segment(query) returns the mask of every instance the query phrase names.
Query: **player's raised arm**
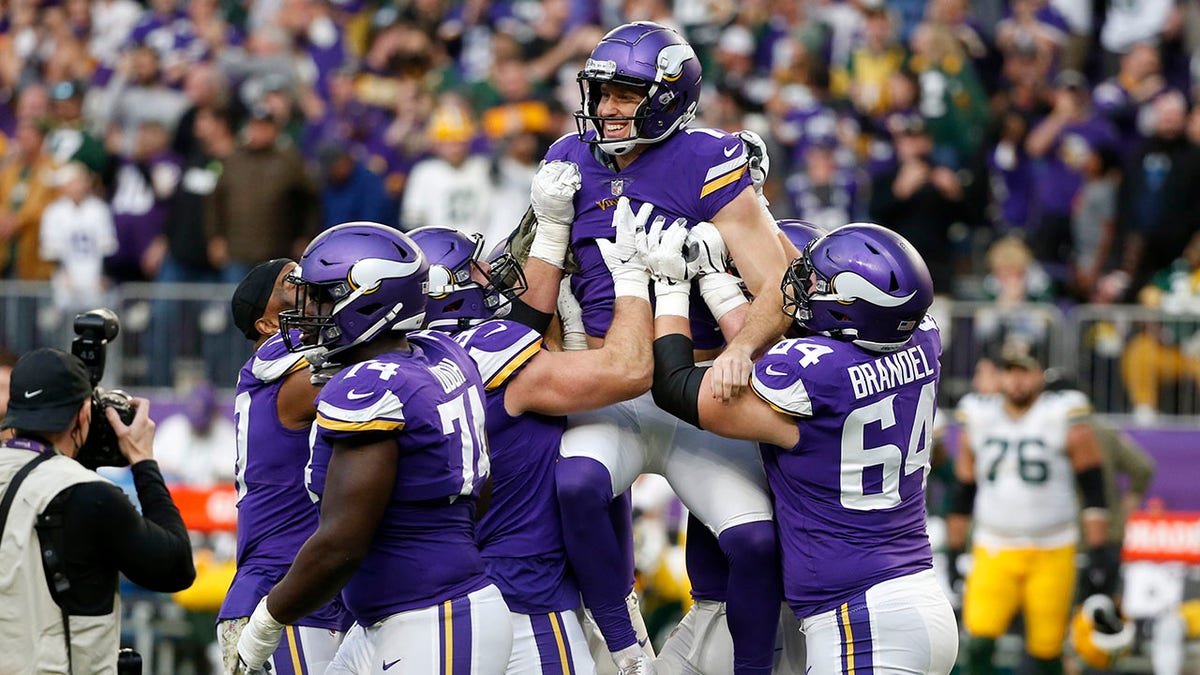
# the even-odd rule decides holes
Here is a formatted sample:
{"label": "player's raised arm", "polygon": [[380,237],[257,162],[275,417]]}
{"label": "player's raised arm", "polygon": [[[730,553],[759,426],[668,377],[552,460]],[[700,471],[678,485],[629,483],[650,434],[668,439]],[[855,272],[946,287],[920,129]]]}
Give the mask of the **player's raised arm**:
{"label": "player's raised arm", "polygon": [[740,332],[713,364],[712,395],[727,399],[739,394],[750,378],[752,358],[781,336],[791,321],[781,310],[783,304],[780,283],[789,261],[770,214],[760,203],[753,187],[749,186],[715,215],[712,221],[720,232],[748,288],[755,297],[745,323]]}
{"label": "player's raised arm", "polygon": [[603,348],[595,350],[555,352],[542,351],[523,368],[508,386],[504,407],[513,415],[528,412],[556,415],[565,415],[598,408],[644,394],[650,387],[652,363],[652,329],[648,290],[649,275],[639,249],[653,205],[645,202],[635,215],[627,198],[622,197],[613,213],[616,241],[598,240],[603,257],[613,276],[615,293],[614,314]]}
{"label": "player's raised arm", "polygon": [[655,277],[656,306],[655,310],[654,377],[653,391],[656,403],[665,410],[689,423],[726,437],[760,441],[791,448],[798,441],[799,433],[794,422],[759,397],[738,397],[726,402],[700,393],[705,387],[711,386],[712,368],[694,366],[689,322],[689,269],[681,254],[687,233],[682,225],[674,225],[662,232],[652,228],[647,245],[647,261]]}

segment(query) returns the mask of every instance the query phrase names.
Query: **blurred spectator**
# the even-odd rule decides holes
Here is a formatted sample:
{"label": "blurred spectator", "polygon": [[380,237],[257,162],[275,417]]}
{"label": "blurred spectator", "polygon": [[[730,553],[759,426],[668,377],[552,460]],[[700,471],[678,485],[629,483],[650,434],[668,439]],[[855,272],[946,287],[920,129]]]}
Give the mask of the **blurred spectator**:
{"label": "blurred spectator", "polygon": [[94,178],[87,166],[79,162],[71,162],[56,171],[55,184],[61,188],[62,196],[47,206],[41,218],[40,252],[43,259],[57,264],[52,279],[54,305],[65,314],[105,305],[105,291],[109,283],[103,272],[104,258],[116,252],[118,243],[112,214],[107,203],[93,194]]}
{"label": "blurred spectator", "polygon": [[1093,298],[1097,290],[1097,283],[1110,268],[1109,261],[1116,228],[1117,194],[1121,178],[1116,152],[1110,149],[1089,147],[1080,167],[1083,184],[1074,203],[1071,221],[1071,281],[1076,297],[1085,302]]}
{"label": "blurred spectator", "polygon": [[170,151],[170,135],[162,124],[149,120],[142,123],[135,138],[135,146],[132,153],[119,163],[110,202],[118,241],[118,250],[105,261],[105,272],[117,282],[144,281],[156,278],[166,251],[166,244],[162,237],[171,212],[171,203],[179,186],[182,171],[180,158]]}
{"label": "blurred spectator", "polygon": [[489,220],[483,235],[488,246],[493,247],[506,239],[517,226],[530,204],[529,187],[536,172],[538,162],[545,152],[545,148],[538,135],[531,132],[523,132],[510,135],[499,143],[498,154],[492,159],[492,205],[489,211]]}
{"label": "blurred spectator", "polygon": [[228,93],[223,75],[211,63],[198,63],[190,66],[184,80],[183,90],[189,105],[179,120],[172,143],[172,151],[180,157],[187,158],[197,151],[200,142],[196,135],[196,119],[201,109],[207,109],[228,104]]}
{"label": "blurred spectator", "polygon": [[853,50],[845,67],[832,69],[831,78],[831,95],[848,99],[857,111],[865,115],[876,116],[891,110],[888,81],[902,66],[907,56],[906,51],[896,40],[887,8],[883,4],[866,9],[862,44]]}
{"label": "blurred spectator", "polygon": [[159,52],[146,44],[136,44],[121,58],[116,73],[105,89],[99,118],[107,124],[106,149],[115,155],[128,155],[133,152],[138,132],[144,122],[156,122],[172,134],[188,103],[183,94],[167,87],[161,79]]}
{"label": "blurred spectator", "polygon": [[96,0],[90,4],[91,20],[91,28],[88,50],[98,63],[111,68],[116,64],[132,30],[138,24],[144,10],[141,4],[133,0]]}
{"label": "blurred spectator", "polygon": [[202,381],[193,385],[183,402],[184,410],[167,417],[158,423],[154,441],[154,455],[168,484],[176,483],[198,488],[210,488],[223,483],[233,483],[237,442],[233,421],[218,404],[215,390],[210,383]]}
{"label": "blurred spectator", "polygon": [[398,227],[398,208],[394,201],[388,199],[382,178],[369,170],[355,159],[344,145],[337,143],[330,143],[318,149],[318,160],[320,168],[320,199],[322,211],[320,230],[324,231],[340,223],[365,220]]}
{"label": "blurred spectator", "polygon": [[919,108],[927,123],[940,163],[951,168],[963,168],[973,162],[982,145],[984,129],[989,122],[988,102],[977,75],[962,46],[948,27],[934,24],[922,24],[913,34],[911,41],[912,56],[908,66],[917,74],[921,90]]}
{"label": "blurred spectator", "polygon": [[1138,421],[1145,423],[1153,420],[1160,410],[1160,392],[1163,385],[1191,381],[1200,387],[1200,335],[1196,319],[1200,314],[1200,235],[1193,237],[1180,256],[1170,267],[1160,270],[1138,294],[1138,302],[1144,306],[1160,310],[1166,314],[1163,322],[1151,322],[1130,340],[1121,358],[1122,378]]}
{"label": "blurred spectator", "polygon": [[1140,287],[1152,273],[1171,264],[1196,228],[1193,212],[1183,224],[1167,220],[1166,205],[1171,198],[1167,192],[1171,170],[1189,150],[1189,144],[1185,132],[1187,121],[1187,104],[1182,94],[1172,91],[1157,97],[1152,104],[1153,132],[1130,159],[1123,177],[1118,227],[1125,240],[1123,268],[1132,275],[1136,287]]}
{"label": "blurred spectator", "polygon": [[809,141],[805,154],[803,167],[788,177],[786,187],[796,217],[809,222],[822,229],[829,230],[850,222],[861,221],[865,216],[866,200],[860,198],[860,181],[853,170],[839,168],[835,156],[838,145],[837,139],[831,135]]}
{"label": "blurred spectator", "polygon": [[486,157],[472,152],[471,143],[476,135],[476,126],[466,105],[454,102],[443,102],[434,113],[427,130],[434,156],[417,163],[407,180],[401,213],[401,226],[407,230],[429,225],[452,227],[466,233],[484,233],[492,203],[489,162]]}
{"label": "blurred spectator", "polygon": [[1141,43],[1132,46],[1120,59],[1120,70],[1113,76],[1105,80],[1095,87],[1092,95],[1094,108],[1098,113],[1111,121],[1120,137],[1122,159],[1127,160],[1137,151],[1143,138],[1152,135],[1154,128],[1153,101],[1167,91],[1167,81],[1162,77],[1158,50],[1153,44]]}
{"label": "blurred spectator", "polygon": [[79,161],[101,178],[109,177],[112,170],[112,158],[104,147],[102,140],[94,135],[83,115],[84,87],[82,82],[66,80],[56,83],[50,89],[50,116],[52,120],[52,127],[46,138],[47,151],[59,166],[71,161]]}
{"label": "blurred spectator", "polygon": [[171,207],[171,214],[163,231],[166,251],[157,279],[162,282],[213,282],[219,280],[208,258],[208,245],[205,221],[207,210],[211,208],[210,200],[222,171],[222,165],[236,150],[237,142],[233,125],[228,108],[206,108],[197,109],[194,119],[192,135],[196,138],[193,150],[184,160],[179,188]]}
{"label": "blurred spectator", "polygon": [[209,260],[219,271],[222,282],[236,283],[257,263],[280,257],[298,258],[316,230],[319,219],[318,192],[315,183],[306,172],[303,161],[295,148],[280,148],[277,144],[279,132],[275,118],[266,108],[255,107],[244,129],[242,145],[222,163],[221,173],[205,213]]}
{"label": "blurred spectator", "polygon": [[737,24],[726,27],[717,43],[714,58],[717,69],[717,82],[719,87],[728,92],[736,92],[737,97],[748,111],[761,111],[773,92],[773,84],[768,76],[757,69],[755,60],[756,48],[755,37],[747,27]]}
{"label": "blurred spectator", "polygon": [[1092,39],[1094,34],[1094,0],[1049,0],[1049,5],[1057,11],[1064,19],[1068,28],[1068,33],[1063,51],[1061,65],[1063,69],[1082,71],[1086,66]]}
{"label": "blurred spectator", "polygon": [[1014,110],[1004,114],[1000,121],[999,139],[988,154],[988,164],[992,194],[998,208],[999,223],[1003,231],[1022,231],[1029,226],[1030,211],[1034,188],[1033,181],[1034,175],[1032,163],[1025,150],[1025,141],[1028,131],[1027,120]]}
{"label": "blurred spectator", "polygon": [[42,260],[39,254],[39,235],[42,212],[48,204],[57,198],[57,190],[48,183],[54,162],[43,150],[45,131],[39,124],[31,120],[18,121],[12,149],[0,168],[0,277],[30,280],[49,280],[53,265]]}
{"label": "blurred spectator", "polygon": [[1051,279],[1034,259],[1028,246],[1017,237],[1010,236],[999,239],[990,246],[986,255],[987,274],[984,280],[985,294],[1002,310],[1007,310],[1026,303],[1047,301],[1053,299]]}
{"label": "blurred spectator", "polygon": [[1038,0],[1013,0],[1011,8],[1011,14],[996,26],[996,46],[1004,53],[1032,53],[1037,62],[1046,66],[1045,73],[1056,62],[1067,41],[1067,33],[1057,21],[1048,20],[1038,12],[1041,4]]}
{"label": "blurred spectator", "polygon": [[950,239],[951,226],[965,217],[964,189],[955,170],[935,161],[933,141],[920,116],[910,116],[895,136],[898,166],[877,176],[873,181],[869,213],[871,221],[884,224],[909,240],[922,254],[929,268],[936,293],[945,294],[952,292],[955,255]]}
{"label": "blurred spectator", "polygon": [[1182,27],[1183,5],[1172,0],[1140,0],[1134,3],[1123,0],[1107,0],[1104,24],[1100,32],[1099,40],[1104,52],[1102,67],[1105,76],[1117,72],[1119,58],[1139,43],[1160,44],[1164,42],[1177,39]]}
{"label": "blurred spectator", "polygon": [[1025,141],[1026,152],[1034,161],[1034,197],[1035,211],[1032,215],[1030,241],[1036,243],[1035,254],[1039,260],[1062,265],[1069,257],[1071,206],[1082,183],[1079,166],[1088,148],[1113,148],[1116,142],[1115,132],[1110,123],[1094,114],[1090,108],[1087,81],[1083,75],[1074,71],[1063,71],[1056,77],[1052,111],[1033,127]]}

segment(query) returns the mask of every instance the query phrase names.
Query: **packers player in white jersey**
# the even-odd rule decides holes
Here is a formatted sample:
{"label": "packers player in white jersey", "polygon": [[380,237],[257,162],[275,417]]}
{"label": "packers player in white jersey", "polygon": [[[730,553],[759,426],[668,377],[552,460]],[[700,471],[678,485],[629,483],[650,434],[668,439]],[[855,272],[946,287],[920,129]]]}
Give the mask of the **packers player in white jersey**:
{"label": "packers player in white jersey", "polygon": [[948,521],[948,544],[952,552],[963,550],[973,515],[972,568],[967,577],[963,597],[963,624],[969,637],[964,674],[993,673],[992,660],[996,639],[1005,633],[1018,609],[1024,610],[1025,645],[1038,673],[1063,673],[1062,654],[1068,627],[1076,577],[1075,554],[1080,538],[1079,509],[1083,507],[1083,542],[1089,552],[1088,573],[1092,577],[1115,574],[1116,563],[1103,547],[1108,519],[1099,448],[1091,426],[1085,423],[1092,410],[1087,397],[1077,390],[1043,392],[1044,368],[1024,345],[1012,345],[1000,355],[999,393],[988,395],[968,394],[959,404],[958,415],[963,427],[955,469],[959,485]]}

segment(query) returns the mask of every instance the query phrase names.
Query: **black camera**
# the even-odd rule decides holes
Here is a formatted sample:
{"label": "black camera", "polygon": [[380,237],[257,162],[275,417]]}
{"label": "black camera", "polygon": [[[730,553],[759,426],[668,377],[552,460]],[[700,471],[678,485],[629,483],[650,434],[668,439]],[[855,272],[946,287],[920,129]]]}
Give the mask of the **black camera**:
{"label": "black camera", "polygon": [[88,435],[76,458],[83,466],[92,469],[102,466],[127,466],[129,462],[120,451],[114,429],[108,421],[105,412],[107,408],[114,408],[125,424],[131,424],[136,414],[129,395],[119,390],[107,391],[98,385],[105,371],[107,344],[119,333],[119,322],[114,312],[108,309],[96,309],[77,315],[74,321],[73,328],[76,335],[71,344],[71,352],[81,359],[88,370],[93,389],[92,398],[91,424]]}

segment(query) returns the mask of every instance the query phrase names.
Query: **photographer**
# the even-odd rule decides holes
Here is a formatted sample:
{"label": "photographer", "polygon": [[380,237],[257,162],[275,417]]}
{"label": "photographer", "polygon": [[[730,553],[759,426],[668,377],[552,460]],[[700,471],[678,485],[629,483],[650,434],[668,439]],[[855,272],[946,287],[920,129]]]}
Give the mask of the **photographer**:
{"label": "photographer", "polygon": [[76,462],[91,427],[106,421],[93,419],[92,387],[86,367],[78,357],[56,349],[39,349],[22,356],[11,373],[11,402],[0,428],[15,430],[12,438],[0,445],[0,657],[0,672],[113,673],[117,670],[119,627],[118,571],[150,591],[173,592],[189,587],[195,576],[188,535],[152,455],[154,426],[146,399],[131,399],[137,413],[127,426],[112,407],[103,408],[122,455],[130,462],[143,517],[119,488]]}

